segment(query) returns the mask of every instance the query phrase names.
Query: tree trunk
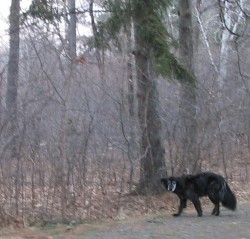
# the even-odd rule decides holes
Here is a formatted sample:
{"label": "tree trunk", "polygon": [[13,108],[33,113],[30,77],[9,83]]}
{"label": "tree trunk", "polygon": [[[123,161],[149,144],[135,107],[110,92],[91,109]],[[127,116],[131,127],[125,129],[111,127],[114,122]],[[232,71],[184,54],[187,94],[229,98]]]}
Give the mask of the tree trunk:
{"label": "tree trunk", "polygon": [[[230,38],[231,34],[225,27],[222,33],[221,42],[220,62],[219,74],[218,79],[218,91],[219,101],[221,100],[222,94],[223,89],[227,75],[227,67],[229,58],[230,44]],[[226,2],[223,10],[220,10],[224,13],[221,13],[225,15],[223,16],[224,20],[224,24],[231,28],[231,18],[229,14],[230,9],[229,8],[230,3]]]}
{"label": "tree trunk", "polygon": [[89,5],[89,12],[91,20],[91,25],[94,38],[96,50],[96,57],[97,63],[99,70],[101,79],[104,80],[105,73],[104,62],[104,58],[103,49],[101,49],[101,52],[98,48],[104,43],[102,43],[100,38],[98,34],[97,24],[96,23],[94,13],[94,0],[90,0]]}
{"label": "tree trunk", "polygon": [[68,39],[69,45],[68,47],[69,51],[69,55],[72,61],[74,61],[76,57],[76,19],[75,4],[75,0],[68,0],[68,5],[70,20],[69,19],[68,34]]}
{"label": "tree trunk", "polygon": [[72,94],[72,85],[75,80],[76,76],[76,69],[75,65],[76,55],[76,21],[75,4],[75,0],[68,0],[68,6],[70,18],[68,28],[68,52],[69,56],[68,73],[67,77],[65,79],[65,87],[64,106],[62,120],[62,125],[61,130],[62,128],[61,147],[61,166],[62,170],[60,171],[61,187],[61,213],[63,220],[66,220],[66,209],[67,201],[69,194],[69,189],[67,183],[67,171],[66,173],[67,165],[67,160],[71,160],[68,154],[68,148],[70,147],[69,142],[68,128],[71,121],[69,113],[70,111],[70,98]]}
{"label": "tree trunk", "polygon": [[6,102],[7,112],[6,116],[8,121],[11,122],[13,127],[16,128],[17,118],[17,92],[19,72],[19,46],[20,42],[19,29],[20,7],[20,0],[12,0],[10,11],[9,21],[10,23],[9,31],[10,39],[9,59],[8,63],[7,84],[7,89]]}
{"label": "tree trunk", "polygon": [[12,0],[10,10],[9,23],[10,21],[9,32],[10,39],[9,52],[9,56],[7,78],[7,85],[6,104],[7,110],[6,115],[6,119],[8,123],[8,133],[12,134],[13,136],[11,147],[12,158],[17,160],[15,178],[15,204],[16,216],[19,212],[19,206],[20,184],[20,158],[17,153],[18,147],[18,143],[16,137],[14,136],[17,130],[17,93],[19,73],[19,49],[20,41],[19,30],[20,8],[20,0]]}
{"label": "tree trunk", "polygon": [[[182,122],[181,131],[181,146],[182,150],[181,157],[182,165],[181,170],[182,172],[191,173],[199,171],[198,158],[197,141],[196,143],[197,132],[196,109],[196,92],[195,85],[190,83],[183,78],[183,82],[181,86],[181,101],[180,106],[181,124]],[[179,56],[182,63],[189,70],[191,74],[194,74],[193,56],[193,52],[192,13],[192,7],[191,0],[179,0]]]}
{"label": "tree trunk", "polygon": [[135,19],[135,43],[136,47],[135,56],[137,79],[138,115],[138,119],[140,127],[141,138],[140,143],[140,166],[141,164],[140,173],[140,181],[138,189],[138,192],[143,193],[158,193],[161,191],[160,182],[160,178],[166,175],[166,168],[164,154],[165,152],[162,144],[162,140],[161,136],[162,128],[159,113],[159,97],[157,87],[156,73],[154,67],[154,55],[148,44],[143,41],[143,33],[139,23],[142,20],[139,18]]}
{"label": "tree trunk", "polygon": [[127,52],[128,56],[127,65],[127,95],[128,113],[130,122],[129,137],[127,138],[128,148],[128,155],[130,162],[130,177],[129,190],[130,194],[132,191],[132,187],[134,176],[136,158],[138,157],[138,136],[137,138],[138,132],[138,120],[136,112],[137,112],[136,86],[137,82],[136,79],[135,66],[134,68],[135,62],[135,57],[132,53],[135,47],[134,26],[133,22],[131,17],[131,21],[128,28],[127,28],[125,33],[127,38]]}

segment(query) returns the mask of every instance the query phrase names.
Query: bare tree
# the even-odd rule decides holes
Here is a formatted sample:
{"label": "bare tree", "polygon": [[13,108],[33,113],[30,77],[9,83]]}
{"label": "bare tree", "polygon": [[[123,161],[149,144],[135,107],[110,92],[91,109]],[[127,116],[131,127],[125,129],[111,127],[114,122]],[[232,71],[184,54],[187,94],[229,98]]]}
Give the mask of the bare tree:
{"label": "bare tree", "polygon": [[[67,180],[67,173],[68,175],[72,173],[71,168],[66,166],[71,164],[71,159],[68,155],[69,142],[68,137],[68,128],[71,127],[71,120],[69,115],[73,83],[76,78],[76,69],[75,65],[76,59],[76,17],[75,4],[75,0],[68,0],[68,5],[69,17],[70,17],[68,25],[68,45],[67,45],[69,61],[67,72],[65,76],[65,92],[63,105],[62,126],[61,125],[62,133],[61,131],[62,136],[61,138],[62,140],[60,149],[61,153],[61,166],[62,168],[60,177],[61,181],[60,180],[61,192],[61,213],[64,221],[65,219],[65,213],[68,195],[69,195],[66,178]],[[68,172],[66,172],[67,168],[68,168]]]}
{"label": "bare tree", "polygon": [[11,148],[12,158],[17,160],[16,164],[15,179],[15,212],[18,216],[19,210],[19,206],[18,201],[19,203],[20,189],[21,191],[20,184],[21,173],[20,169],[21,165],[19,155],[17,154],[19,145],[17,139],[17,110],[18,104],[17,97],[19,73],[19,55],[20,41],[19,30],[20,24],[19,26],[20,14],[20,0],[12,0],[10,10],[9,23],[10,21],[9,32],[10,37],[9,52],[9,56],[7,78],[7,86],[6,103],[7,109],[6,119],[8,123],[8,133],[10,132],[12,139]]}

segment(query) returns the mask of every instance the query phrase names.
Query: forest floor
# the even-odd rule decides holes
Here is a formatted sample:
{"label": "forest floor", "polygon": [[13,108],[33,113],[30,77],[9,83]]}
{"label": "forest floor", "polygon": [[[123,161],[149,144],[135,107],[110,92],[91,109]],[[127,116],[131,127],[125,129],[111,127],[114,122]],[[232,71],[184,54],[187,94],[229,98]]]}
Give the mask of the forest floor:
{"label": "forest floor", "polygon": [[174,208],[160,211],[157,213],[150,213],[136,217],[132,217],[124,219],[97,221],[90,223],[75,225],[51,224],[44,227],[29,227],[19,228],[9,227],[0,229],[0,238],[5,239],[20,239],[24,238],[49,239],[108,239],[112,238],[117,239],[166,239],[170,238],[211,239],[215,238],[226,239],[250,239],[250,195],[248,194],[243,197],[238,194],[238,203],[236,212],[221,208],[221,215],[217,217],[210,215],[212,208],[212,204],[207,200],[202,200],[203,210],[203,217],[198,217],[194,207],[190,204],[180,217],[173,217],[172,214],[178,204],[176,200],[174,203]]}

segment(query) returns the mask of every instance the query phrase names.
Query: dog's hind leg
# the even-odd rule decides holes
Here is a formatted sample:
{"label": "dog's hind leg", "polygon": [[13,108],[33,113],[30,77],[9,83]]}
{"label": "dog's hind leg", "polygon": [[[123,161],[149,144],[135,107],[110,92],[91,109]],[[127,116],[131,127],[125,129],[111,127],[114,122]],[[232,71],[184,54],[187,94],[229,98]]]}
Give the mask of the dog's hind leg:
{"label": "dog's hind leg", "polygon": [[220,212],[220,205],[219,200],[215,200],[214,198],[210,197],[209,197],[211,201],[212,201],[214,205],[214,209],[212,211],[211,215],[219,216]]}
{"label": "dog's hind leg", "polygon": [[214,209],[212,211],[211,215],[219,216],[220,212],[220,202],[218,198],[219,197],[216,197],[214,193],[210,193],[208,196],[210,200],[211,200],[214,205]]}
{"label": "dog's hind leg", "polygon": [[218,202],[216,205],[215,203],[215,206],[211,214],[217,216],[219,216],[220,213],[219,204]]}
{"label": "dog's hind leg", "polygon": [[185,198],[180,198],[180,203],[179,208],[177,213],[173,214],[173,216],[178,217],[176,216],[180,216],[183,210],[183,208],[186,208],[187,204],[187,199]]}

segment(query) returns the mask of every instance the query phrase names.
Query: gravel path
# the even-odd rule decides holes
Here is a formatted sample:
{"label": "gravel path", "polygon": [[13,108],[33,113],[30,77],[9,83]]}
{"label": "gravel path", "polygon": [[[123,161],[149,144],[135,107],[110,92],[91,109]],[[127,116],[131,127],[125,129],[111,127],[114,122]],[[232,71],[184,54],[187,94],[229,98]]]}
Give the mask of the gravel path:
{"label": "gravel path", "polygon": [[207,206],[203,206],[203,217],[197,217],[197,214],[192,205],[179,217],[174,217],[169,213],[165,212],[161,214],[147,216],[120,221],[105,223],[84,224],[71,228],[66,227],[62,225],[51,231],[50,230],[35,228],[26,228],[17,230],[5,229],[0,230],[0,239],[28,238],[45,239],[250,239],[250,202],[240,204],[235,212],[234,212],[221,208],[221,215],[217,217],[209,215],[213,208]]}
{"label": "gravel path", "polygon": [[79,239],[83,238],[87,239],[160,239],[177,238],[190,239],[242,239],[250,239],[250,203],[245,203],[240,205],[239,204],[237,211],[233,212],[225,209],[221,209],[221,216],[218,217],[210,215],[210,209],[212,208],[205,207],[203,217],[197,217],[195,211],[191,209],[183,213],[181,217],[176,218],[166,214],[150,216],[146,218],[133,219],[129,221],[120,222],[107,226],[101,226],[93,231],[92,230],[82,235],[78,235],[70,238]]}

